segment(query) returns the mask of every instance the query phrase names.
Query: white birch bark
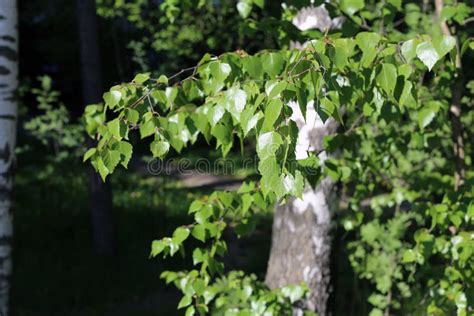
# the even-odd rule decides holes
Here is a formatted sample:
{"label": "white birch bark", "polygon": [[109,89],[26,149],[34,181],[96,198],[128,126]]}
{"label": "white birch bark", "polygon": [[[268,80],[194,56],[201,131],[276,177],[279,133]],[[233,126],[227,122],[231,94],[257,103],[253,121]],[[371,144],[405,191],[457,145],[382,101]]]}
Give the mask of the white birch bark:
{"label": "white birch bark", "polygon": [[0,315],[4,316],[8,315],[9,281],[12,268],[12,260],[11,255],[12,247],[11,243],[12,237],[12,222],[11,203],[12,179],[15,162],[15,158],[14,151],[16,139],[17,106],[16,93],[18,85],[18,39],[17,16],[17,5],[16,0],[1,0],[0,3]]}
{"label": "white birch bark", "polygon": [[[293,198],[284,205],[275,208],[272,236],[272,244],[265,282],[272,288],[277,288],[292,284],[306,283],[311,291],[309,297],[301,302],[294,310],[294,315],[302,315],[302,310],[307,309],[318,312],[321,316],[327,315],[327,303],[330,292],[331,219],[331,210],[335,201],[334,184],[329,178],[325,178],[313,189],[307,185],[301,199]],[[290,104],[293,111],[292,120],[296,122],[299,129],[298,139],[296,149],[296,159],[306,159],[308,152],[319,152],[322,148],[322,144],[324,136],[334,133],[339,125],[332,119],[328,119],[324,124],[314,109],[314,102],[307,104],[306,122],[297,103]],[[318,28],[323,31],[337,26],[341,23],[341,19],[331,19],[323,4],[319,7],[306,8],[300,11],[293,21],[298,28],[305,30],[312,28]],[[322,164],[326,158],[326,154],[323,150],[319,156]],[[302,44],[294,43],[292,47],[299,48]]]}

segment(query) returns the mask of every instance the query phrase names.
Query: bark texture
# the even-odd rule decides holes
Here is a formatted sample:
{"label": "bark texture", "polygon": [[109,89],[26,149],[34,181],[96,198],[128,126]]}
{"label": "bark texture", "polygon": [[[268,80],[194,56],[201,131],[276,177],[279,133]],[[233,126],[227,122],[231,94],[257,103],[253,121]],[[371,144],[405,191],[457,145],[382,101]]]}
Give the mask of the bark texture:
{"label": "bark texture", "polygon": [[[305,281],[311,292],[308,298],[302,302],[300,308],[316,311],[323,316],[327,314],[326,306],[330,291],[331,216],[331,211],[335,205],[334,183],[328,178],[324,178],[315,189],[306,186],[302,199],[292,198],[285,205],[277,206],[275,210],[272,234],[272,244],[265,282],[272,288],[276,288],[291,284],[299,284]],[[292,119],[298,124],[299,132],[296,154],[298,159],[306,158],[308,149],[317,152],[321,150],[323,137],[335,132],[337,125],[335,121],[330,119],[323,124],[315,111],[312,102],[307,107],[307,119],[305,123],[297,105],[291,105],[294,112]],[[319,156],[322,163],[325,159],[327,154],[323,151]],[[295,314],[298,315],[299,311],[295,309]]]}
{"label": "bark texture", "polygon": [[0,315],[4,316],[8,315],[8,311],[9,291],[10,285],[9,281],[12,269],[12,259],[11,255],[12,249],[12,238],[13,228],[11,208],[12,202],[12,181],[15,165],[15,157],[14,153],[16,140],[17,106],[16,92],[18,85],[18,48],[17,5],[16,0],[2,0],[0,3],[0,62]]}
{"label": "bark texture", "polygon": [[[328,177],[320,182],[316,188],[306,187],[302,199],[293,198],[284,205],[275,208],[272,236],[272,244],[265,282],[272,288],[276,288],[291,284],[299,284],[304,281],[310,289],[310,296],[301,302],[294,310],[294,315],[302,315],[302,310],[307,309],[318,312],[322,316],[327,315],[327,303],[330,291],[331,218],[331,210],[335,204],[334,184]],[[308,152],[321,152],[324,136],[334,133],[339,125],[334,120],[330,119],[323,123],[315,111],[313,101],[307,105],[306,122],[296,102],[290,105],[293,110],[292,120],[298,124],[299,132],[296,153],[297,160],[306,158]],[[324,31],[337,26],[341,23],[341,19],[331,19],[324,6],[303,9],[293,20],[296,26],[303,30],[314,28],[318,28]],[[326,154],[323,150],[319,155],[322,164],[326,158]],[[292,47],[301,47],[301,44],[295,43]]]}
{"label": "bark texture", "polygon": [[[103,89],[99,48],[96,9],[94,0],[77,0],[77,8],[81,63],[82,77],[82,83],[83,103],[90,104],[101,102]],[[89,173],[89,196],[91,215],[93,240],[93,244],[95,252],[100,255],[109,255],[113,253],[115,249],[112,209],[112,196],[109,182],[103,183],[99,175],[90,166]],[[93,141],[88,141],[88,147],[94,146]]]}

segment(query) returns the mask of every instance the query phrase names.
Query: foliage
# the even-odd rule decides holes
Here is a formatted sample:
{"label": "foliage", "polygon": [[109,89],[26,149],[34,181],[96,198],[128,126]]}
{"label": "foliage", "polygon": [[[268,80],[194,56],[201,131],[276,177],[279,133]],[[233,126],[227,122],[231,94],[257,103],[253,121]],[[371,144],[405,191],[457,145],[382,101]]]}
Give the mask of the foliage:
{"label": "foliage", "polygon": [[[260,179],[256,182],[245,182],[237,192],[215,192],[190,204],[189,213],[195,218],[191,224],[178,227],[171,236],[153,242],[151,256],[186,253],[185,243],[190,237],[202,243],[191,252],[196,270],[185,272],[165,272],[162,277],[173,283],[184,293],[179,308],[187,307],[187,315],[238,309],[239,315],[291,313],[292,303],[304,296],[303,287],[270,291],[252,278],[236,273],[225,276],[221,258],[227,249],[222,234],[226,227],[233,227],[240,236],[251,232],[256,214],[291,196],[301,196],[305,183],[319,174],[343,183],[352,213],[340,222],[358,237],[349,244],[351,263],[358,275],[373,284],[373,292],[368,299],[373,306],[372,315],[381,315],[397,308],[404,313],[427,313],[435,315],[467,315],[472,309],[474,264],[472,257],[473,174],[468,171],[464,186],[454,188],[456,179],[452,175],[461,169],[451,148],[453,128],[448,119],[449,109],[456,93],[463,93],[462,106],[471,108],[472,84],[462,77],[456,59],[473,55],[469,31],[455,33],[456,37],[441,34],[434,8],[420,8],[417,4],[391,0],[385,2],[343,1],[327,4],[333,15],[347,18],[341,32],[307,33],[298,36],[313,37],[302,50],[264,51],[251,55],[241,51],[214,56],[206,54],[197,65],[169,77],[163,75],[154,79],[147,74],[138,74],[132,82],[113,87],[104,96],[104,104],[88,106],[85,117],[88,133],[99,139],[98,145],[85,154],[104,179],[120,164],[126,167],[133,152],[128,132],[138,130],[142,139],[151,138],[150,151],[156,158],[164,158],[172,148],[178,153],[201,137],[220,150],[224,157],[234,147],[234,139],[256,143]],[[308,101],[312,101],[321,120],[333,119],[341,123],[340,131],[324,140],[324,151],[340,153],[334,158],[319,161],[319,152],[308,152],[308,158],[296,161],[297,126],[290,118],[297,105],[305,114]],[[448,4],[442,12],[441,18],[452,24],[462,24],[472,9],[464,4]],[[242,17],[249,17],[253,9],[263,6],[262,1],[239,1],[237,8]],[[290,1],[280,22],[284,27],[304,1]],[[460,123],[472,134],[472,112],[461,118]],[[294,28],[276,28],[287,39],[293,36]],[[178,4],[168,0],[165,9],[173,13]],[[466,152],[472,149],[472,140],[466,140]],[[182,6],[199,4],[189,0],[182,2]],[[473,164],[469,157],[464,161],[469,167]],[[237,288],[238,294],[227,295]]]}
{"label": "foliage", "polygon": [[24,123],[24,128],[33,137],[46,146],[51,146],[54,148],[57,160],[65,158],[71,154],[71,150],[77,152],[76,157],[82,154],[81,148],[84,138],[84,128],[82,124],[71,122],[71,116],[64,104],[60,102],[60,93],[52,89],[52,81],[50,77],[46,76],[38,77],[41,87],[31,89],[31,92],[35,98],[37,103],[37,107],[42,113],[33,117]]}
{"label": "foliage", "polygon": [[[119,26],[126,23],[136,34],[130,42],[128,46],[133,53],[133,59],[138,65],[142,72],[151,71],[157,73],[170,73],[182,68],[194,65],[204,53],[210,52],[218,54],[244,47],[253,50],[258,50],[264,47],[274,47],[274,42],[263,34],[255,31],[250,34],[246,35],[245,21],[238,16],[234,0],[212,1],[202,1],[196,5],[187,5],[179,1],[166,1],[160,2],[144,0],[126,2],[119,0],[97,0],[97,11],[100,16],[116,22]],[[184,11],[178,8],[183,5],[187,6]]]}

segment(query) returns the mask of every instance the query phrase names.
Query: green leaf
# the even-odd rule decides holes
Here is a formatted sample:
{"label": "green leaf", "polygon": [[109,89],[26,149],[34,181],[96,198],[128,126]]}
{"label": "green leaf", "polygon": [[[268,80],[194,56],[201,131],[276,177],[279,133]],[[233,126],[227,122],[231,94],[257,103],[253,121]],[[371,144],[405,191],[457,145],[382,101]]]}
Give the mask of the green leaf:
{"label": "green leaf", "polygon": [[403,0],[388,0],[388,3],[392,4],[395,7],[400,10],[401,9],[402,1]]}
{"label": "green leaf", "polygon": [[442,36],[438,36],[434,38],[432,42],[433,46],[436,50],[439,56],[439,58],[441,58],[451,51],[451,50],[455,48],[456,44],[456,40],[453,36],[449,36],[443,35]]}
{"label": "green leaf", "polygon": [[291,174],[286,175],[281,175],[282,181],[283,186],[286,193],[301,198],[304,188],[304,179],[300,171],[296,171],[295,176]]}
{"label": "green leaf", "polygon": [[404,84],[402,91],[398,100],[401,107],[404,106],[406,101],[407,101],[410,96],[413,85],[411,81],[406,80],[405,79]]}
{"label": "green leaf", "polygon": [[206,288],[206,284],[204,280],[202,279],[195,279],[193,283],[193,288],[195,292],[198,296],[201,296],[205,290]]}
{"label": "green leaf", "polygon": [[133,82],[137,84],[142,84],[148,80],[150,79],[150,75],[145,73],[143,74],[138,74],[134,77]]}
{"label": "green leaf", "polygon": [[462,215],[464,215],[460,212],[456,213],[452,213],[448,216],[450,221],[454,224],[456,228],[459,228],[462,223]]}
{"label": "green leaf", "polygon": [[330,117],[332,117],[342,124],[342,120],[337,109],[335,104],[330,100],[328,98],[324,97],[318,102],[320,103],[315,103],[315,109],[323,123]]}
{"label": "green leaf", "polygon": [[301,286],[297,285],[288,285],[290,286],[286,286],[281,289],[282,293],[284,296],[289,298],[291,303],[294,303],[302,298],[305,293],[305,289]]}
{"label": "green leaf", "polygon": [[186,311],[185,316],[194,316],[195,314],[195,310],[194,306],[189,306]]}
{"label": "green leaf", "polygon": [[281,100],[279,99],[272,99],[274,100],[270,100],[266,108],[265,109],[264,119],[262,128],[262,132],[270,131],[275,129],[274,125],[280,115],[283,104]]}
{"label": "green leaf", "polygon": [[225,92],[225,107],[228,112],[238,121],[240,121],[240,114],[244,109],[246,104],[247,96],[246,91],[242,90],[235,86]]}
{"label": "green leaf", "polygon": [[119,164],[120,160],[120,152],[117,150],[108,150],[103,157],[103,161],[107,169],[110,174],[113,173],[117,165]]}
{"label": "green leaf", "polygon": [[168,142],[164,141],[153,141],[150,145],[150,150],[152,153],[154,158],[163,158],[168,153],[170,148],[170,144]]}
{"label": "green leaf", "polygon": [[196,200],[192,202],[189,208],[188,214],[191,214],[196,212],[200,210],[203,206],[204,205],[203,202],[199,201],[200,200]]}
{"label": "green leaf", "polygon": [[194,226],[191,233],[193,237],[200,241],[205,242],[206,238],[206,233],[205,228],[203,225],[199,224]]}
{"label": "green leaf", "polygon": [[132,156],[133,150],[133,148],[131,144],[127,142],[123,141],[122,140],[119,144],[119,150],[121,154],[123,157],[121,164],[126,168],[127,168],[129,162]]}
{"label": "green leaf", "polygon": [[401,76],[405,77],[405,80],[408,80],[413,72],[413,70],[412,66],[407,64],[403,64],[398,67],[398,72],[399,76]]}
{"label": "green leaf", "polygon": [[296,87],[296,92],[297,102],[304,119],[306,120],[307,109],[308,99],[307,87],[302,82],[297,86]]}
{"label": "green leaf", "polygon": [[276,152],[283,143],[281,136],[276,132],[269,132],[262,134],[258,137],[257,146],[257,153],[260,159],[263,160],[269,157],[274,156]]}
{"label": "green leaf", "polygon": [[282,72],[285,62],[284,58],[281,53],[277,53],[271,52],[273,53],[269,53],[262,56],[262,60],[264,71],[272,78],[278,75]]}
{"label": "green leaf", "polygon": [[150,254],[152,257],[156,257],[158,255],[164,250],[166,246],[164,242],[161,240],[154,240],[152,243],[151,250],[151,254]]}
{"label": "green leaf", "polygon": [[234,199],[233,196],[233,194],[229,192],[227,192],[223,191],[225,192],[220,192],[218,193],[218,197],[219,199],[226,208],[230,208]]}
{"label": "green leaf", "polygon": [[430,72],[431,70],[438,60],[441,58],[434,46],[433,46],[431,42],[423,42],[417,46],[416,51],[417,56],[427,67]]}
{"label": "green leaf", "polygon": [[193,264],[196,265],[203,262],[207,260],[207,254],[203,249],[199,248],[195,248],[193,252]]}
{"label": "green leaf", "polygon": [[339,3],[341,10],[350,15],[352,15],[363,8],[364,8],[365,5],[363,0],[341,0]]}
{"label": "green leaf", "polygon": [[361,62],[364,67],[369,67],[372,62],[375,58],[377,53],[377,46],[381,38],[378,33],[368,32],[362,32],[356,35],[356,42],[359,47],[363,52],[363,56]]}
{"label": "green leaf", "polygon": [[258,56],[248,56],[243,59],[243,68],[246,72],[250,74],[251,77],[255,79],[259,79],[262,77],[263,71],[263,67],[261,58]]}
{"label": "green leaf", "polygon": [[165,281],[168,285],[169,284],[174,281],[178,278],[178,274],[174,272],[170,271],[164,271],[160,276],[161,279],[165,279]]}
{"label": "green leaf", "polygon": [[190,295],[186,295],[184,296],[183,296],[178,305],[178,309],[180,309],[189,306],[192,302],[192,297]]}
{"label": "green leaf", "polygon": [[116,138],[120,140],[121,139],[120,130],[120,120],[117,118],[107,123],[107,127],[110,133]]}
{"label": "green leaf", "polygon": [[387,57],[395,55],[397,52],[397,46],[395,45],[388,45],[379,53],[379,57]]}
{"label": "green leaf", "polygon": [[[248,193],[254,190],[255,188],[255,183],[252,181],[248,182],[246,182],[242,183],[241,187],[238,189],[237,193]],[[474,207],[473,206],[472,210],[473,208],[473,212],[474,211]]]}
{"label": "green leaf", "polygon": [[97,162],[97,167],[100,175],[103,181],[105,182],[106,178],[109,173],[109,171],[105,165],[101,157],[100,159],[100,156]]}
{"label": "green leaf", "polygon": [[397,70],[394,64],[383,63],[381,67],[379,72],[377,75],[376,79],[377,83],[387,94],[391,96],[393,93],[397,80]]}
{"label": "green leaf", "polygon": [[441,105],[440,105],[439,101],[431,101],[423,107],[418,113],[417,115],[418,123],[421,129],[423,129],[431,123],[439,109]]}
{"label": "green leaf", "polygon": [[417,56],[417,47],[420,42],[418,39],[412,39],[407,41],[406,41],[402,44],[401,48],[401,52],[406,61],[409,62]]}
{"label": "green leaf", "polygon": [[258,169],[263,178],[268,178],[273,175],[279,173],[280,168],[278,166],[276,158],[272,155],[272,156],[260,160],[258,165]]}
{"label": "green leaf", "polygon": [[209,217],[213,214],[213,209],[211,205],[204,205],[199,211],[195,212],[194,219],[200,224],[202,224],[206,222]]}
{"label": "green leaf", "polygon": [[207,222],[203,224],[205,228],[208,232],[211,237],[216,237],[218,233],[219,231],[220,233],[220,227],[218,222]]}
{"label": "green leaf", "polygon": [[178,94],[178,89],[175,87],[167,87],[165,90],[165,94],[167,101],[167,105],[169,108],[173,108],[174,106],[174,102]]}
{"label": "green leaf", "polygon": [[142,139],[149,136],[154,134],[156,129],[155,123],[153,119],[141,124],[139,129],[140,133]]}
{"label": "green leaf", "polygon": [[214,127],[223,117],[225,113],[225,110],[223,106],[221,105],[216,105],[209,110],[207,114],[207,117],[211,126]]}
{"label": "green leaf", "polygon": [[251,205],[253,201],[253,198],[251,194],[247,193],[242,196],[241,211],[242,209],[242,216],[245,216],[248,211],[249,210]]}
{"label": "green leaf", "polygon": [[403,262],[406,263],[410,263],[416,261],[416,252],[410,248],[403,253]]}
{"label": "green leaf", "polygon": [[247,107],[241,114],[241,124],[244,135],[244,138],[248,134],[250,130],[257,126],[258,121],[263,117],[263,116],[262,112],[258,111],[258,112],[254,114],[254,109],[250,107]]}
{"label": "green leaf", "polygon": [[336,67],[342,70],[344,67],[348,65],[348,58],[353,54],[355,46],[355,41],[351,39],[347,38],[340,38],[333,41],[333,46],[330,51],[331,53],[330,55],[333,59],[334,63]]}
{"label": "green leaf", "polygon": [[168,78],[164,75],[160,75],[160,77],[159,77],[157,82],[165,85],[168,85]]}
{"label": "green leaf", "polygon": [[210,137],[210,125],[207,116],[208,110],[209,112],[209,107],[205,106],[198,107],[195,112],[191,114],[191,118],[195,126],[203,135],[208,143],[209,143]]}
{"label": "green leaf", "polygon": [[190,234],[190,230],[187,228],[181,227],[179,227],[174,231],[172,239],[174,243],[179,244],[180,244],[186,240],[189,236]]}
{"label": "green leaf", "polygon": [[127,110],[127,114],[126,116],[128,121],[134,124],[137,124],[139,120],[139,112],[133,109],[129,109]]}
{"label": "green leaf", "polygon": [[[201,304],[197,304],[196,306],[197,312],[201,315],[209,315],[209,309],[207,305]],[[217,269],[214,271],[221,273],[223,273],[223,264],[219,262],[215,262],[214,267]],[[249,316],[247,315],[242,315],[245,316]],[[463,315],[459,315],[457,316],[461,316]]]}
{"label": "green leaf", "polygon": [[246,18],[248,17],[252,9],[252,6],[250,1],[246,0],[240,0],[237,5],[237,9],[241,17],[245,19]]}
{"label": "green leaf", "polygon": [[464,292],[459,291],[456,295],[455,299],[455,303],[457,308],[457,316],[467,316],[467,312],[466,311],[468,304],[467,298]]}
{"label": "green leaf", "polygon": [[253,0],[253,3],[262,9],[263,9],[265,4],[265,0]]}
{"label": "green leaf", "polygon": [[170,256],[172,256],[180,249],[179,245],[175,243],[170,240],[169,245],[168,243],[169,251]]}
{"label": "green leaf", "polygon": [[209,66],[209,68],[211,72],[211,74],[217,81],[222,82],[228,77],[231,71],[231,68],[229,64],[220,62],[212,62]]}
{"label": "green leaf", "polygon": [[267,96],[268,94],[268,99],[272,99],[278,97],[283,90],[287,87],[288,83],[285,81],[270,81],[265,85],[265,89]]}
{"label": "green leaf", "polygon": [[218,148],[222,147],[224,157],[226,155],[231,148],[232,147],[233,135],[232,136],[233,131],[231,127],[227,125],[219,124],[212,129],[212,134],[217,140],[217,144]]}
{"label": "green leaf", "polygon": [[277,200],[287,193],[283,187],[282,178],[280,177],[281,169],[277,162],[276,158],[274,154],[271,155],[263,159],[260,157],[261,160],[259,161],[258,168],[259,171],[262,176],[261,181],[261,190],[265,198],[270,193],[276,194]]}
{"label": "green leaf", "polygon": [[84,162],[91,158],[97,151],[97,149],[95,148],[91,148],[84,154],[83,158],[83,162]]}
{"label": "green leaf", "polygon": [[424,109],[419,112],[418,113],[418,123],[420,127],[422,129],[429,125],[435,116],[435,113],[430,109]]}
{"label": "green leaf", "polygon": [[105,102],[110,108],[113,108],[120,102],[122,95],[121,91],[113,90],[105,93],[104,92],[103,98]]}

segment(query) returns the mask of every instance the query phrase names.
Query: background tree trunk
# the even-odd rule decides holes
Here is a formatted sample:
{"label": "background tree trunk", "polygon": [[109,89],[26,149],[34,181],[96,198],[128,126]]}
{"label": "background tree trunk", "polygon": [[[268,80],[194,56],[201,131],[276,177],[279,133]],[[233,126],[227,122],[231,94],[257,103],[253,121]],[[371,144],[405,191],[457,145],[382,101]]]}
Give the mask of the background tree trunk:
{"label": "background tree trunk", "polygon": [[[285,205],[275,207],[271,251],[267,269],[266,282],[271,288],[276,288],[291,284],[298,284],[305,282],[310,290],[310,294],[294,311],[294,315],[302,314],[302,309],[307,309],[318,312],[322,316],[327,314],[327,303],[330,291],[331,220],[331,209],[335,204],[334,183],[328,178],[324,178],[315,189],[307,186],[302,199],[291,198]],[[323,137],[335,132],[338,126],[334,120],[330,119],[323,123],[315,111],[313,101],[307,105],[306,122],[296,102],[289,105],[293,108],[292,120],[298,124],[299,132],[296,153],[297,160],[306,158],[308,151],[319,152],[322,148]],[[302,30],[314,28],[324,30],[335,27],[340,23],[340,19],[331,19],[324,6],[302,9],[292,22]],[[323,151],[318,155],[322,164],[327,154]],[[294,43],[292,47],[301,47],[299,43]]]}
{"label": "background tree trunk", "polygon": [[[96,9],[94,0],[77,0],[78,27],[79,31],[80,51],[82,75],[82,85],[83,103],[90,104],[101,102],[103,90],[99,49]],[[112,215],[112,196],[109,182],[103,183],[99,175],[89,166],[89,197],[92,223],[93,245],[96,253],[102,255],[109,255],[113,253],[115,249],[115,245]],[[88,140],[88,148],[94,145],[92,140]]]}
{"label": "background tree trunk", "polygon": [[11,243],[13,230],[11,209],[12,199],[12,180],[15,163],[15,154],[17,111],[17,102],[16,93],[18,85],[18,49],[17,6],[16,0],[2,0],[0,3],[0,56],[0,315],[4,316],[8,315],[9,288],[10,288],[9,280],[12,268],[12,259],[11,255],[12,247]]}
{"label": "background tree trunk", "polygon": [[443,0],[435,0],[435,12],[439,21],[442,33],[447,36],[454,36],[456,43],[456,57],[455,61],[456,71],[452,87],[452,98],[449,112],[452,128],[453,149],[455,158],[455,167],[456,167],[454,175],[455,188],[456,192],[463,183],[464,185],[466,174],[465,155],[463,131],[463,128],[461,120],[462,115],[462,105],[461,101],[463,94],[464,84],[465,86],[461,57],[459,40],[454,29],[453,35],[446,21],[442,17],[444,2]]}

